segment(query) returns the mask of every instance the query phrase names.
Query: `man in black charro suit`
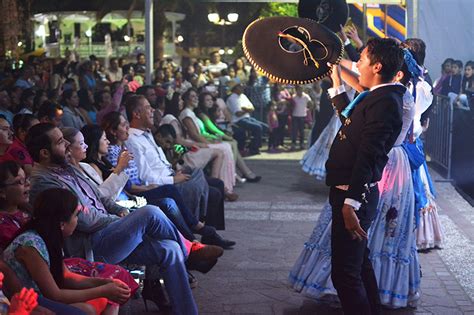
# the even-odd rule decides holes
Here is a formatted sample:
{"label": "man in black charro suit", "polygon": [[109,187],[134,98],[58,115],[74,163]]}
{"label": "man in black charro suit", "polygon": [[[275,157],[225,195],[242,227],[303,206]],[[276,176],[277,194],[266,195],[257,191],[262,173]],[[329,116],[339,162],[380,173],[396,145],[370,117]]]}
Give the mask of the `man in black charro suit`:
{"label": "man in black charro suit", "polygon": [[392,82],[403,62],[403,52],[393,39],[370,39],[357,64],[360,73],[359,84],[368,90],[351,112],[344,111],[349,104],[349,100],[342,84],[339,66],[334,66],[332,76],[333,88],[328,90],[335,108],[343,124],[332,145],[326,165],[327,172],[326,183],[330,188],[329,200],[332,207],[332,281],[337,291],[345,314],[359,314],[367,315],[380,313],[380,303],[377,284],[372,266],[368,257],[369,253],[367,246],[367,232],[376,215],[379,193],[376,183],[380,180],[383,170],[388,159],[387,155],[399,134],[402,126],[402,100],[405,89],[402,85]]}

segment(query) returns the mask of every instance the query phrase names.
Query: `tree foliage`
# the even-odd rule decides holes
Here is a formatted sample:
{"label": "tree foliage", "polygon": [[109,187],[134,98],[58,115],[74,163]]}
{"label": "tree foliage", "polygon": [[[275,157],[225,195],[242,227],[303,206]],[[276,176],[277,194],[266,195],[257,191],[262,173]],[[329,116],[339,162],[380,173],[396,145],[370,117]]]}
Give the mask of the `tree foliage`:
{"label": "tree foliage", "polygon": [[297,17],[298,15],[297,4],[295,3],[269,3],[262,9],[261,13],[261,17],[282,16],[292,16]]}

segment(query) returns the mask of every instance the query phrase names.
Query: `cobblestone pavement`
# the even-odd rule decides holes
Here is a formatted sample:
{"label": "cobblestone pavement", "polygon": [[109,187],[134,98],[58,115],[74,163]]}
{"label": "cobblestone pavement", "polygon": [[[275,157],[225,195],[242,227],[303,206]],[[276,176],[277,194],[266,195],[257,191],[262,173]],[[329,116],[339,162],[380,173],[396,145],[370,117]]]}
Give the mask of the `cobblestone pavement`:
{"label": "cobblestone pavement", "polygon": [[[206,275],[195,273],[199,283],[197,288],[193,290],[201,314],[343,314],[339,310],[316,304],[313,300],[291,290],[287,283],[288,272],[303,248],[303,244],[309,236],[326,199],[328,190],[323,183],[319,183],[301,171],[297,160],[272,160],[275,156],[264,155],[248,161],[249,165],[264,178],[260,184],[246,183],[236,189],[240,196],[239,201],[226,204],[227,229],[222,234],[227,238],[238,241],[234,250],[227,250],[214,269]],[[441,220],[445,230],[446,242],[443,249],[420,254],[423,275],[422,280],[422,296],[417,309],[385,310],[384,314],[474,314],[474,210],[456,191],[449,182],[436,182]],[[145,314],[142,300],[134,300],[128,306],[132,314]],[[153,307],[150,312],[158,310]]]}

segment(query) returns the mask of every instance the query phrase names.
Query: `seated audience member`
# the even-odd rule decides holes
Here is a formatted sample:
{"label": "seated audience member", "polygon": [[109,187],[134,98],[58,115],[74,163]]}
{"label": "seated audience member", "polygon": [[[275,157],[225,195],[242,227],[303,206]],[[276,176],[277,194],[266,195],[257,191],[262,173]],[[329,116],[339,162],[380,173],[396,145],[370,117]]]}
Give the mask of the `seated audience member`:
{"label": "seated audience member", "polygon": [[63,110],[61,106],[53,102],[49,101],[45,101],[39,108],[37,115],[38,120],[39,119],[40,123],[50,123],[57,127],[61,126],[62,122]]}
{"label": "seated audience member", "polygon": [[7,121],[11,124],[12,123],[14,114],[12,112],[13,104],[7,90],[0,88],[0,115],[3,115]]}
{"label": "seated audience member", "polygon": [[20,114],[31,114],[33,113],[34,101],[36,95],[36,91],[32,88],[23,91],[20,98],[20,104],[17,110],[18,110],[17,113]]}
{"label": "seated audience member", "polygon": [[188,252],[181,236],[175,227],[158,207],[148,205],[138,209],[129,214],[129,210],[118,205],[110,199],[102,198],[97,189],[89,184],[88,180],[78,170],[66,164],[66,147],[70,144],[64,139],[60,130],[50,124],[40,124],[31,128],[26,139],[27,148],[36,163],[33,168],[31,180],[32,184],[31,197],[34,202],[40,192],[50,188],[66,188],[72,191],[79,199],[80,205],[87,209],[78,213],[78,221],[77,232],[72,235],[66,246],[69,254],[75,256],[91,258],[92,254],[101,260],[114,264],[122,262],[145,265],[160,265],[173,312],[177,314],[197,314],[197,307],[194,301],[188,281],[185,264],[186,256],[188,265],[192,265],[197,262],[207,263],[213,265],[222,252],[217,252],[214,248],[204,247]]}
{"label": "seated audience member", "polygon": [[82,114],[79,110],[79,98],[77,92],[71,89],[63,92],[62,99],[63,111],[63,115],[61,120],[64,127],[71,127],[81,129],[86,123],[86,121]]}
{"label": "seated audience member", "polygon": [[29,154],[26,147],[24,143],[28,130],[33,126],[39,123],[38,119],[34,115],[30,114],[16,114],[13,121],[13,126],[14,138],[12,144],[8,148],[5,154],[2,158],[3,161],[10,160],[15,161],[21,165],[24,169],[27,175],[29,175],[33,166],[33,160]]}
{"label": "seated audience member", "polygon": [[184,107],[179,116],[179,118],[183,125],[190,139],[196,142],[204,143],[211,148],[220,150],[224,156],[224,162],[218,176],[224,183],[226,191],[226,200],[233,201],[237,200],[238,196],[233,190],[235,183],[236,176],[235,169],[235,163],[231,145],[225,142],[220,142],[220,138],[206,132],[204,125],[195,114],[194,111],[198,106],[198,96],[196,90],[192,89],[188,89],[182,96],[184,103]]}
{"label": "seated audience member", "polygon": [[3,160],[5,155],[5,154],[10,146],[13,142],[13,132],[11,128],[11,126],[7,119],[2,115],[0,113],[0,159]]}
{"label": "seated audience member", "polygon": [[[13,239],[18,232],[20,228],[30,221],[31,217],[29,202],[29,197],[30,185],[29,180],[22,168],[13,161],[0,163],[0,251],[3,251],[6,247]],[[81,258],[66,258],[64,261],[67,267],[72,271],[84,276],[104,278],[108,278],[112,277],[123,281],[135,292],[138,287],[134,280],[127,271],[122,268],[117,266],[94,262],[88,262]]]}
{"label": "seated audience member", "polygon": [[[243,85],[237,84],[232,89],[232,93],[229,97],[226,102],[229,109],[232,114],[232,123],[242,129],[251,133],[252,138],[249,147],[249,154],[259,154],[262,143],[262,135],[267,126],[263,123],[250,116],[250,114],[254,111],[254,107],[245,94],[243,94]],[[239,150],[245,150],[245,141],[241,141],[239,144]],[[242,139],[235,139],[238,141]]]}
{"label": "seated audience member", "polygon": [[[88,157],[88,152],[96,152],[99,148],[99,144],[90,144],[91,139],[85,140],[82,132],[74,128],[67,127],[61,129],[63,136],[70,144],[67,150],[69,151],[68,162],[91,180],[91,183],[95,185],[103,197],[109,198],[113,200],[122,199],[129,199],[126,195],[123,198],[121,193],[128,181],[128,176],[124,171],[132,157],[128,152],[124,152],[119,159],[117,166],[113,169],[109,162],[104,159],[103,164],[110,165],[110,170],[104,175],[99,166],[95,163],[87,163]],[[82,130],[87,130],[99,128],[99,140],[103,131],[96,125],[87,125]]]}
{"label": "seated audience member", "polygon": [[[92,179],[96,185],[104,186],[105,182],[114,182],[114,183],[115,191],[108,194],[114,194],[115,196],[121,193],[129,177],[123,171],[128,165],[132,155],[127,151],[123,151],[120,155],[117,165],[115,169],[110,162],[105,157],[108,152],[109,141],[107,140],[105,132],[98,125],[90,125],[82,128],[82,133],[76,130],[74,137],[66,135],[71,133],[71,131],[63,132],[65,139],[70,142],[71,164],[81,169],[85,175]],[[187,240],[194,241],[195,237],[186,224],[175,201],[171,198],[148,198],[147,202],[159,207],[175,225]],[[125,181],[116,178],[114,172],[121,174],[125,174]],[[87,151],[80,144],[85,142]],[[82,163],[77,163],[80,161],[85,161]],[[129,197],[124,194],[126,199]],[[114,189],[113,186],[110,190]]]}
{"label": "seated audience member", "polygon": [[207,144],[194,141],[188,138],[181,123],[178,118],[180,113],[183,109],[183,101],[180,93],[174,92],[171,98],[166,100],[164,116],[159,124],[162,125],[167,124],[172,126],[176,134],[176,143],[187,148],[188,152],[181,157],[185,166],[192,168],[204,168],[209,164],[211,167],[211,176],[217,178],[223,167],[223,161],[224,157],[221,150],[210,148]]}
{"label": "seated audience member", "polygon": [[198,107],[194,111],[199,119],[201,120],[207,133],[223,141],[228,142],[231,146],[236,165],[236,169],[240,171],[244,178],[236,177],[241,182],[256,182],[260,181],[261,177],[254,174],[247,165],[244,160],[239,151],[237,141],[232,137],[232,133],[228,134],[217,126],[210,117],[211,108],[218,107],[216,100],[210,92],[204,91],[199,94]]}
{"label": "seated audience member", "polygon": [[[126,143],[127,146],[133,154],[138,168],[138,177],[142,183],[160,185],[174,184],[185,198],[185,204],[192,212],[197,219],[206,218],[207,222],[218,229],[224,229],[224,213],[223,200],[224,194],[222,181],[215,179],[206,179],[202,169],[197,169],[186,171],[175,171],[168,161],[162,148],[156,144],[152,134],[149,131],[153,124],[153,110],[144,96],[136,96],[130,98],[126,105],[127,111],[127,116],[130,117],[130,136]],[[220,246],[224,248],[234,245],[236,242],[226,241],[221,239],[215,235],[211,238],[201,240],[204,243],[211,244]],[[174,143],[173,137],[166,137],[166,140]],[[219,217],[219,221],[214,217]],[[143,196],[147,197],[145,192]]]}
{"label": "seated audience member", "polygon": [[[70,236],[74,231],[78,223],[78,211],[85,211],[78,203],[77,197],[71,192],[64,189],[55,188],[46,190],[39,194],[34,206],[34,218],[22,228],[22,232],[8,245],[4,252],[5,261],[16,274],[23,286],[29,287],[47,298],[63,303],[72,305],[87,311],[92,307],[100,314],[107,308],[114,308],[117,315],[119,307],[112,305],[107,305],[107,299],[122,304],[130,298],[130,289],[126,284],[119,280],[84,277],[73,273],[66,267],[63,261],[63,249],[64,239]],[[51,203],[51,199],[57,202]]]}
{"label": "seated audience member", "polygon": [[[192,232],[187,232],[183,233],[184,228],[180,230],[185,237],[189,240],[194,239],[193,233],[199,234],[205,237],[210,237],[222,239],[217,233],[215,228],[210,220],[205,224],[197,219],[186,205],[183,197],[175,185],[163,185],[159,186],[152,184],[146,185],[139,179],[136,162],[133,158],[129,163],[125,170],[129,177],[129,183],[126,187],[127,192],[137,195],[146,197],[148,201],[158,200],[162,198],[172,198],[176,203],[182,217],[187,226]],[[128,138],[128,123],[121,113],[110,113],[104,117],[102,127],[105,131],[110,142],[108,149],[107,159],[116,167],[119,164],[120,156],[128,150],[124,150],[124,143]],[[234,244],[233,242],[223,240],[217,245],[225,248]],[[211,194],[213,190],[211,187]]]}
{"label": "seated audience member", "polygon": [[95,97],[95,101],[96,105],[99,110],[97,114],[97,124],[100,124],[103,118],[106,114],[110,112],[119,111],[126,85],[127,85],[128,81],[124,79],[117,85],[115,90],[111,96],[110,92],[104,90],[99,92],[96,92]]}

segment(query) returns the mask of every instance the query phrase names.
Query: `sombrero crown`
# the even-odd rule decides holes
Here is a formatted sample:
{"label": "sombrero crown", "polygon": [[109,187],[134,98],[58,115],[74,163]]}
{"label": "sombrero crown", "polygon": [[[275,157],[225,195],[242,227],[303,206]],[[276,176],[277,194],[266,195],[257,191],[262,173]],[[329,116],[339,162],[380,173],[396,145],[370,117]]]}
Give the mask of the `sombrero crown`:
{"label": "sombrero crown", "polygon": [[340,25],[344,26],[348,20],[349,14],[349,8],[345,0],[300,0],[298,6],[298,13],[299,17],[312,19],[319,23],[324,25],[334,32],[338,32],[340,29]]}
{"label": "sombrero crown", "polygon": [[313,82],[327,76],[331,71],[327,63],[337,64],[342,57],[344,51],[342,42],[338,36],[326,27],[309,19],[290,17],[271,17],[256,20],[247,27],[243,36],[243,50],[248,60],[256,69],[273,81],[285,84],[305,84]]}

